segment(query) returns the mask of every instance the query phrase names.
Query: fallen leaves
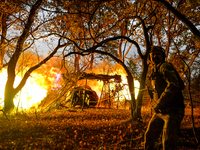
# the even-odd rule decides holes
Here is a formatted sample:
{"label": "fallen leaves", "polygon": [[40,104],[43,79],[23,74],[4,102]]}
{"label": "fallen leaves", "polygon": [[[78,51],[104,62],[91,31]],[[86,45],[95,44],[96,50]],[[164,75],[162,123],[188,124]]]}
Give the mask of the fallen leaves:
{"label": "fallen leaves", "polygon": [[[124,123],[130,116],[130,110],[110,109],[86,109],[83,111],[79,110],[75,111],[57,110],[49,112],[42,112],[38,113],[36,118],[34,113],[20,114],[18,117],[14,116],[9,116],[10,122],[6,120],[2,113],[0,117],[0,149],[95,149],[125,149],[130,147],[130,143],[132,143],[132,147],[137,148],[142,148],[141,144],[143,141],[142,135],[144,134],[146,123],[143,127],[139,127],[129,123]],[[186,121],[190,118],[186,116]],[[132,142],[129,141],[132,139]]]}

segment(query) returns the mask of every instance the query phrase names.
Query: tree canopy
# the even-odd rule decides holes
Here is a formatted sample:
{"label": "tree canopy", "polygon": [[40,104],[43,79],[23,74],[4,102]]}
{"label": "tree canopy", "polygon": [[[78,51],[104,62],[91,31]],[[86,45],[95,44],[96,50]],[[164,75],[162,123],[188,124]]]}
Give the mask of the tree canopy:
{"label": "tree canopy", "polygon": [[[90,0],[80,0],[66,1],[62,0],[48,1],[41,0],[17,1],[12,0],[8,1],[3,0],[0,4],[1,9],[0,13],[1,19],[0,29],[1,33],[0,49],[1,47],[0,60],[0,67],[7,67],[8,71],[8,78],[5,93],[5,110],[10,110],[13,106],[12,100],[15,95],[23,87],[31,73],[45,63],[61,49],[63,56],[71,56],[74,61],[74,67],[76,71],[80,71],[92,69],[93,64],[98,58],[108,56],[124,66],[126,71],[126,61],[132,59],[129,54],[134,53],[138,55],[134,59],[141,67],[142,72],[140,78],[140,90],[145,89],[145,82],[148,71],[149,62],[148,57],[149,51],[152,45],[157,45],[161,46],[165,49],[167,56],[167,60],[175,64],[183,60],[189,65],[181,65],[180,72],[186,71],[188,66],[194,69],[199,61],[200,42],[199,41],[199,23],[200,17],[199,12],[199,1],[189,1],[175,0],[161,1],[157,0],[151,1],[145,0],[135,1],[113,0],[98,0],[94,1]],[[42,40],[49,45],[49,55],[44,58],[41,57],[33,62],[25,65],[29,67],[20,84],[15,89],[13,86],[17,69],[20,65],[22,53],[27,53],[25,57],[29,57],[27,50],[38,55],[38,47],[35,45],[37,40]],[[142,100],[142,92],[139,93],[138,107],[140,107]],[[131,74],[130,83],[134,75],[127,69],[127,74]],[[11,90],[14,95],[9,95]]]}

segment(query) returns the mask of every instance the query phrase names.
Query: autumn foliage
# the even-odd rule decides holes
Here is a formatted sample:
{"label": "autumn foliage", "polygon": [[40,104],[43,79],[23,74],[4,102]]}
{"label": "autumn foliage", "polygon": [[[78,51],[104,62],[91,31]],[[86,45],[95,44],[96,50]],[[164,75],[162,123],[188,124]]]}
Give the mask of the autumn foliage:
{"label": "autumn foliage", "polygon": [[[190,102],[194,102],[198,105],[199,101],[199,80],[200,75],[199,62],[200,45],[199,40],[200,35],[198,30],[200,17],[199,4],[200,0],[155,0],[151,1],[147,0],[134,1],[114,0],[73,0],[75,1],[55,0],[50,1],[42,0],[22,0],[18,1],[10,0],[2,0],[0,4],[0,29],[1,33],[0,38],[0,71],[4,68],[8,69],[7,74],[4,98],[4,111],[1,111],[0,122],[0,149],[142,149],[143,135],[147,124],[151,116],[151,110],[145,111],[141,110],[143,103],[143,92],[146,86],[149,66],[148,54],[151,46],[156,45],[162,46],[165,50],[167,60],[177,66],[178,70],[186,85],[186,91],[184,91],[184,96],[186,100],[191,100],[186,104],[192,106]],[[111,60],[123,67],[128,77],[129,90],[133,104],[134,113],[129,110],[115,109],[84,109],[84,111],[77,109],[61,109],[30,112],[19,112],[13,115],[9,114],[15,108],[13,100],[21,90],[27,82],[28,78],[32,77],[34,72],[42,73],[47,79],[50,72],[55,72],[52,68],[56,66],[48,65],[49,60],[55,56],[62,57],[62,66],[68,73],[75,72],[83,72],[92,71],[97,63],[101,68],[100,61]],[[180,147],[182,149],[196,149],[191,128],[187,126],[191,124],[191,111],[187,110],[182,125]],[[140,90],[136,106],[133,85],[134,78],[140,79]],[[14,83],[18,72],[24,71],[24,75],[18,85],[14,88]],[[132,118],[138,118],[142,117],[143,124],[134,124],[126,121],[132,116]],[[195,124],[198,128],[199,122],[199,109],[194,109],[194,118]],[[67,85],[65,81],[66,89],[58,92],[64,94],[72,87],[76,86],[76,82]],[[54,91],[53,96],[48,99],[48,104],[52,101],[57,101],[57,96]],[[131,72],[129,69],[135,65],[139,66],[140,73],[138,75],[135,67]],[[39,52],[45,50],[48,54],[44,57],[40,56]],[[45,80],[49,85],[49,90],[54,90],[50,80]],[[127,60],[134,62],[127,67]],[[66,81],[72,81],[69,75]],[[193,87],[190,91],[190,81]],[[191,97],[189,92],[192,92],[193,101]],[[41,47],[45,43],[47,47]],[[136,117],[132,115],[137,113]],[[115,70],[119,70],[118,66]],[[8,113],[7,117],[4,113]],[[198,136],[199,130],[197,129]]]}

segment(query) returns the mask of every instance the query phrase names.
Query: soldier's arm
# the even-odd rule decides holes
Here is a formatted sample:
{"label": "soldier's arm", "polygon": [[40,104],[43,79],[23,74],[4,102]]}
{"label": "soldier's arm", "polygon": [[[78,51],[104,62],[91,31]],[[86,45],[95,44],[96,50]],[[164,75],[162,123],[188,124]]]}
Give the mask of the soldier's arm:
{"label": "soldier's arm", "polygon": [[163,76],[165,81],[166,81],[167,85],[167,86],[164,91],[161,95],[158,101],[158,103],[156,107],[157,109],[161,109],[165,107],[166,106],[168,106],[166,105],[172,102],[170,101],[174,99],[173,98],[181,89],[181,85],[180,85],[178,77],[174,68],[171,64],[167,63],[164,63],[162,66],[161,64],[160,71]]}

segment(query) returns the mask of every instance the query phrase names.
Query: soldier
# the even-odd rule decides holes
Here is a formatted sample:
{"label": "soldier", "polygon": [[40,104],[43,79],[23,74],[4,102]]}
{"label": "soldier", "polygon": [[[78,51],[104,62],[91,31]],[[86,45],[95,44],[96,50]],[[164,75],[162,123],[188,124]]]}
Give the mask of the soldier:
{"label": "soldier", "polygon": [[145,146],[145,150],[155,150],[155,142],[160,138],[161,132],[163,133],[162,138],[163,150],[178,150],[178,134],[180,127],[180,125],[184,115],[184,108],[185,108],[183,100],[183,96],[181,91],[185,88],[184,84],[176,70],[171,63],[165,62],[165,53],[163,48],[156,46],[152,46],[150,53],[150,59],[154,66],[153,72],[151,76],[152,90],[148,90],[151,98],[152,98],[152,107],[155,112],[152,117],[150,121],[146,131],[144,140]]}

